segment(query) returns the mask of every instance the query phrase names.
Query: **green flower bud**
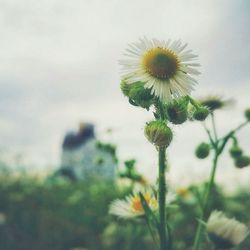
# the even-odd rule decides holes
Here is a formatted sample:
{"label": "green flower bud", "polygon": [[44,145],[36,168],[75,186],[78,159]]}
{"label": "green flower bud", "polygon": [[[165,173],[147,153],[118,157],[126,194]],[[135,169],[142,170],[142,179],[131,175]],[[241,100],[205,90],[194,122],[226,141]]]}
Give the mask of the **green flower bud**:
{"label": "green flower bud", "polygon": [[207,117],[209,114],[209,109],[205,107],[200,107],[194,111],[193,116],[194,119],[200,121],[204,121]]}
{"label": "green flower bud", "polygon": [[232,146],[229,152],[232,157],[235,158],[241,156],[243,151],[242,150],[239,146],[235,145],[233,146]]}
{"label": "green flower bud", "polygon": [[184,123],[187,119],[188,117],[188,113],[187,109],[188,101],[186,98],[181,99],[183,100],[175,101],[167,105],[166,110],[168,119],[171,123],[176,124],[180,124]]}
{"label": "green flower bud", "polygon": [[129,95],[131,84],[128,84],[124,81],[122,81],[120,85],[121,90],[124,95],[128,97]]}
{"label": "green flower bud", "polygon": [[250,120],[250,108],[249,108],[245,110],[245,116],[249,122]]}
{"label": "green flower bud", "polygon": [[201,143],[197,148],[195,152],[195,156],[196,154],[197,158],[202,159],[206,158],[209,154],[210,150],[210,145],[206,143]]}
{"label": "green flower bud", "polygon": [[241,168],[246,167],[250,164],[250,157],[243,155],[240,156],[235,159],[235,165],[237,168]]}
{"label": "green flower bud", "polygon": [[143,108],[149,109],[149,108],[153,103],[153,96],[151,93],[150,89],[144,88],[144,83],[142,82],[136,82],[132,84],[131,84],[128,96],[130,96],[128,97],[134,101],[137,105],[142,107]]}
{"label": "green flower bud", "polygon": [[157,121],[152,121],[147,124],[144,131],[146,137],[149,141],[150,142],[156,146],[163,147],[163,146],[168,147],[172,140],[173,136],[173,134],[171,130],[164,121],[159,120]]}

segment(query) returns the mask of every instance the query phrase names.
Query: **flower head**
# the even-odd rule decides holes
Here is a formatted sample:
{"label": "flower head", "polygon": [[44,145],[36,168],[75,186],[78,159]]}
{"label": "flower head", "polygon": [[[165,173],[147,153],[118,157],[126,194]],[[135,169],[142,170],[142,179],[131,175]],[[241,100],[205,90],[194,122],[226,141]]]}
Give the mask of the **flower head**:
{"label": "flower head", "polygon": [[238,245],[245,239],[248,233],[248,228],[242,223],[233,218],[231,219],[227,218],[221,211],[213,211],[208,220],[207,225],[207,230],[210,238],[215,245],[220,249],[228,249]]}
{"label": "flower head", "polygon": [[196,57],[196,55],[192,54],[190,50],[185,50],[187,44],[183,44],[179,41],[160,41],[156,39],[150,40],[146,38],[138,40],[139,42],[130,44],[125,55],[130,59],[120,61],[123,71],[123,78],[126,82],[131,84],[135,82],[140,81],[144,83],[144,87],[150,89],[152,94],[160,98],[162,102],[167,103],[176,98],[183,96],[189,95],[197,82],[191,75],[197,75],[200,73],[194,68],[200,65],[192,62]]}
{"label": "flower head", "polygon": [[221,109],[228,106],[232,105],[235,102],[231,99],[226,99],[226,100],[219,96],[208,96],[206,97],[201,99],[200,102],[202,105],[208,107],[212,112],[216,110]]}
{"label": "flower head", "polygon": [[[158,201],[156,196],[152,189],[145,189],[144,191],[140,191],[140,190],[136,191],[131,195],[128,196],[124,198],[126,199],[118,199],[112,202],[110,206],[109,213],[125,219],[139,217],[139,216],[143,216],[145,214],[143,206],[141,202],[140,193],[142,194],[150,209],[154,212],[158,210]],[[175,199],[175,195],[172,193],[168,193],[166,197],[166,203],[167,205],[171,203]]]}
{"label": "flower head", "polygon": [[235,166],[238,168],[242,168],[246,167],[250,165],[250,157],[245,155],[241,155],[235,158]]}
{"label": "flower head", "polygon": [[[141,204],[140,192],[134,192],[133,194],[128,196],[124,199],[123,200],[119,199],[116,200],[112,202],[110,206],[109,213],[123,218],[131,218],[144,215],[144,209],[142,203]],[[152,211],[156,211],[158,209],[158,205],[157,200],[153,192],[151,191],[143,191],[142,194],[145,200]]]}
{"label": "flower head", "polygon": [[230,151],[229,151],[231,156],[234,158],[240,157],[241,156],[243,152],[241,148],[237,145],[233,145],[230,149]]}

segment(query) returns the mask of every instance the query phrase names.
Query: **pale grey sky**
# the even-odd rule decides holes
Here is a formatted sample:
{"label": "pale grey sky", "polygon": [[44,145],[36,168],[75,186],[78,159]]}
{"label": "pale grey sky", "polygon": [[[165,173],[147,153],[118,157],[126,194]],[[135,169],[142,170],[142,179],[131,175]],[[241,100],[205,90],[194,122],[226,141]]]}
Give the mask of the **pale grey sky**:
{"label": "pale grey sky", "polygon": [[[239,101],[233,111],[219,112],[220,130],[229,129],[241,120],[244,108],[250,105],[249,97],[250,63],[250,34],[249,30],[250,18],[250,2],[243,0],[213,0],[209,1],[193,0],[137,0],[133,1],[113,0],[72,0],[43,0],[39,1],[25,0],[0,0],[0,139],[0,147],[22,152],[38,165],[58,164],[60,157],[60,145],[65,132],[76,128],[79,121],[84,120],[96,123],[100,136],[118,143],[121,157],[135,157],[140,160],[141,168],[150,172],[154,163],[154,149],[146,141],[143,135],[144,122],[151,118],[151,113],[130,106],[120,92],[119,87],[120,78],[118,61],[121,57],[128,43],[132,42],[145,35],[149,38],[168,39],[182,39],[199,56],[202,74],[199,78],[200,83],[193,95],[202,96],[209,94],[217,94],[235,98]],[[194,147],[205,135],[199,125],[190,124],[175,129],[175,141],[171,147],[171,164],[180,168],[209,164],[195,160],[192,154]],[[250,129],[246,128],[241,134],[242,143],[250,154]],[[114,133],[110,138],[103,133],[107,127],[114,127]]]}

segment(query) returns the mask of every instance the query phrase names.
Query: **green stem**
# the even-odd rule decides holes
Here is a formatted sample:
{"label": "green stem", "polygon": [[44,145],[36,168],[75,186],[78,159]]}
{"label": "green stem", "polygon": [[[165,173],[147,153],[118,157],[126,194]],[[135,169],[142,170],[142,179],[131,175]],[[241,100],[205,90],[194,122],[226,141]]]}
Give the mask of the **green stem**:
{"label": "green stem", "polygon": [[213,139],[210,131],[207,127],[205,123],[204,121],[203,126],[208,135],[211,145],[214,147],[216,146],[216,143],[214,141],[214,139]]}
{"label": "green stem", "polygon": [[159,150],[159,196],[158,200],[159,206],[159,228],[160,244],[161,250],[165,250],[168,249],[167,243],[166,230],[166,213],[165,209],[166,197],[166,182],[165,178],[166,160],[166,148],[164,147],[160,147]]}
{"label": "green stem", "polygon": [[212,188],[214,184],[215,176],[218,163],[218,159],[220,155],[223,151],[229,139],[233,137],[235,133],[245,126],[250,122],[246,121],[241,124],[221,139],[218,139],[218,137],[215,122],[214,114],[212,113],[211,115],[213,132],[214,138],[212,138],[212,136],[210,132],[204,124],[205,129],[208,134],[210,141],[214,151],[214,157],[208,185],[205,191],[204,197],[204,201],[202,205],[201,215],[200,216],[199,221],[198,228],[196,232],[195,239],[193,247],[193,250],[199,250],[200,244],[201,242],[204,225],[203,221],[205,221],[207,214],[208,206],[208,202]]}
{"label": "green stem", "polygon": [[199,248],[202,237],[202,233],[204,228],[204,224],[202,222],[207,218],[205,218],[207,213],[208,205],[208,200],[210,196],[211,191],[214,184],[215,175],[218,163],[218,159],[219,155],[217,151],[215,149],[215,155],[213,161],[212,172],[211,170],[210,179],[208,185],[205,191],[203,207],[200,215],[198,228],[196,232],[195,239],[194,243],[193,250],[198,250]]}
{"label": "green stem", "polygon": [[225,136],[221,139],[222,142],[220,147],[219,148],[219,153],[221,154],[225,147],[229,139],[237,132],[241,129],[248,124],[249,124],[249,121],[246,121],[242,123],[237,127],[231,131]]}
{"label": "green stem", "polygon": [[214,115],[212,112],[211,116],[212,122],[212,126],[214,138],[213,139],[210,132],[207,128],[207,130],[212,147],[214,151],[214,156],[212,165],[212,169],[210,175],[209,182],[207,186],[203,197],[204,197],[202,205],[201,214],[199,220],[199,222],[195,237],[194,245],[193,246],[193,250],[199,250],[200,245],[202,237],[202,235],[204,227],[204,222],[206,218],[208,206],[208,202],[212,188],[214,184],[215,176],[218,163],[218,159],[220,154],[220,150],[218,148],[218,144],[219,142],[216,128]]}
{"label": "green stem", "polygon": [[211,114],[212,124],[214,134],[215,140],[216,141],[218,141],[218,137],[216,128],[215,123],[215,119],[213,111]]}

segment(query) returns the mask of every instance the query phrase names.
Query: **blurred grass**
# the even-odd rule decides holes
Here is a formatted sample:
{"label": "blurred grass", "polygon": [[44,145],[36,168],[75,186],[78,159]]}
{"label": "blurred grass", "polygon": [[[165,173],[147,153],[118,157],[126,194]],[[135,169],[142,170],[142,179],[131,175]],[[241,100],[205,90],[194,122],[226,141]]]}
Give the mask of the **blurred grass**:
{"label": "blurred grass", "polygon": [[[129,192],[129,188],[119,189],[114,183],[97,180],[90,182],[71,182],[61,177],[49,177],[42,180],[25,174],[13,177],[12,174],[2,171],[0,175],[0,213],[6,217],[5,223],[0,224],[0,250],[70,250],[76,248],[84,248],[94,250],[141,250],[139,249],[150,250],[154,249],[153,242],[143,221],[123,221],[108,215],[108,207],[111,201],[119,197],[123,197]],[[195,218],[198,213],[197,197],[196,193],[202,191],[204,185],[197,187],[190,187],[185,196],[178,196],[177,205],[170,209],[170,221],[174,235],[175,249],[181,250],[188,249],[192,244],[196,222]],[[250,189],[241,190],[233,196],[225,196],[218,186],[213,192],[213,201],[210,206],[217,209],[225,211],[228,215],[232,216],[249,225],[250,219]],[[250,246],[249,238],[240,249],[249,250]],[[207,241],[202,249],[212,249]]]}

